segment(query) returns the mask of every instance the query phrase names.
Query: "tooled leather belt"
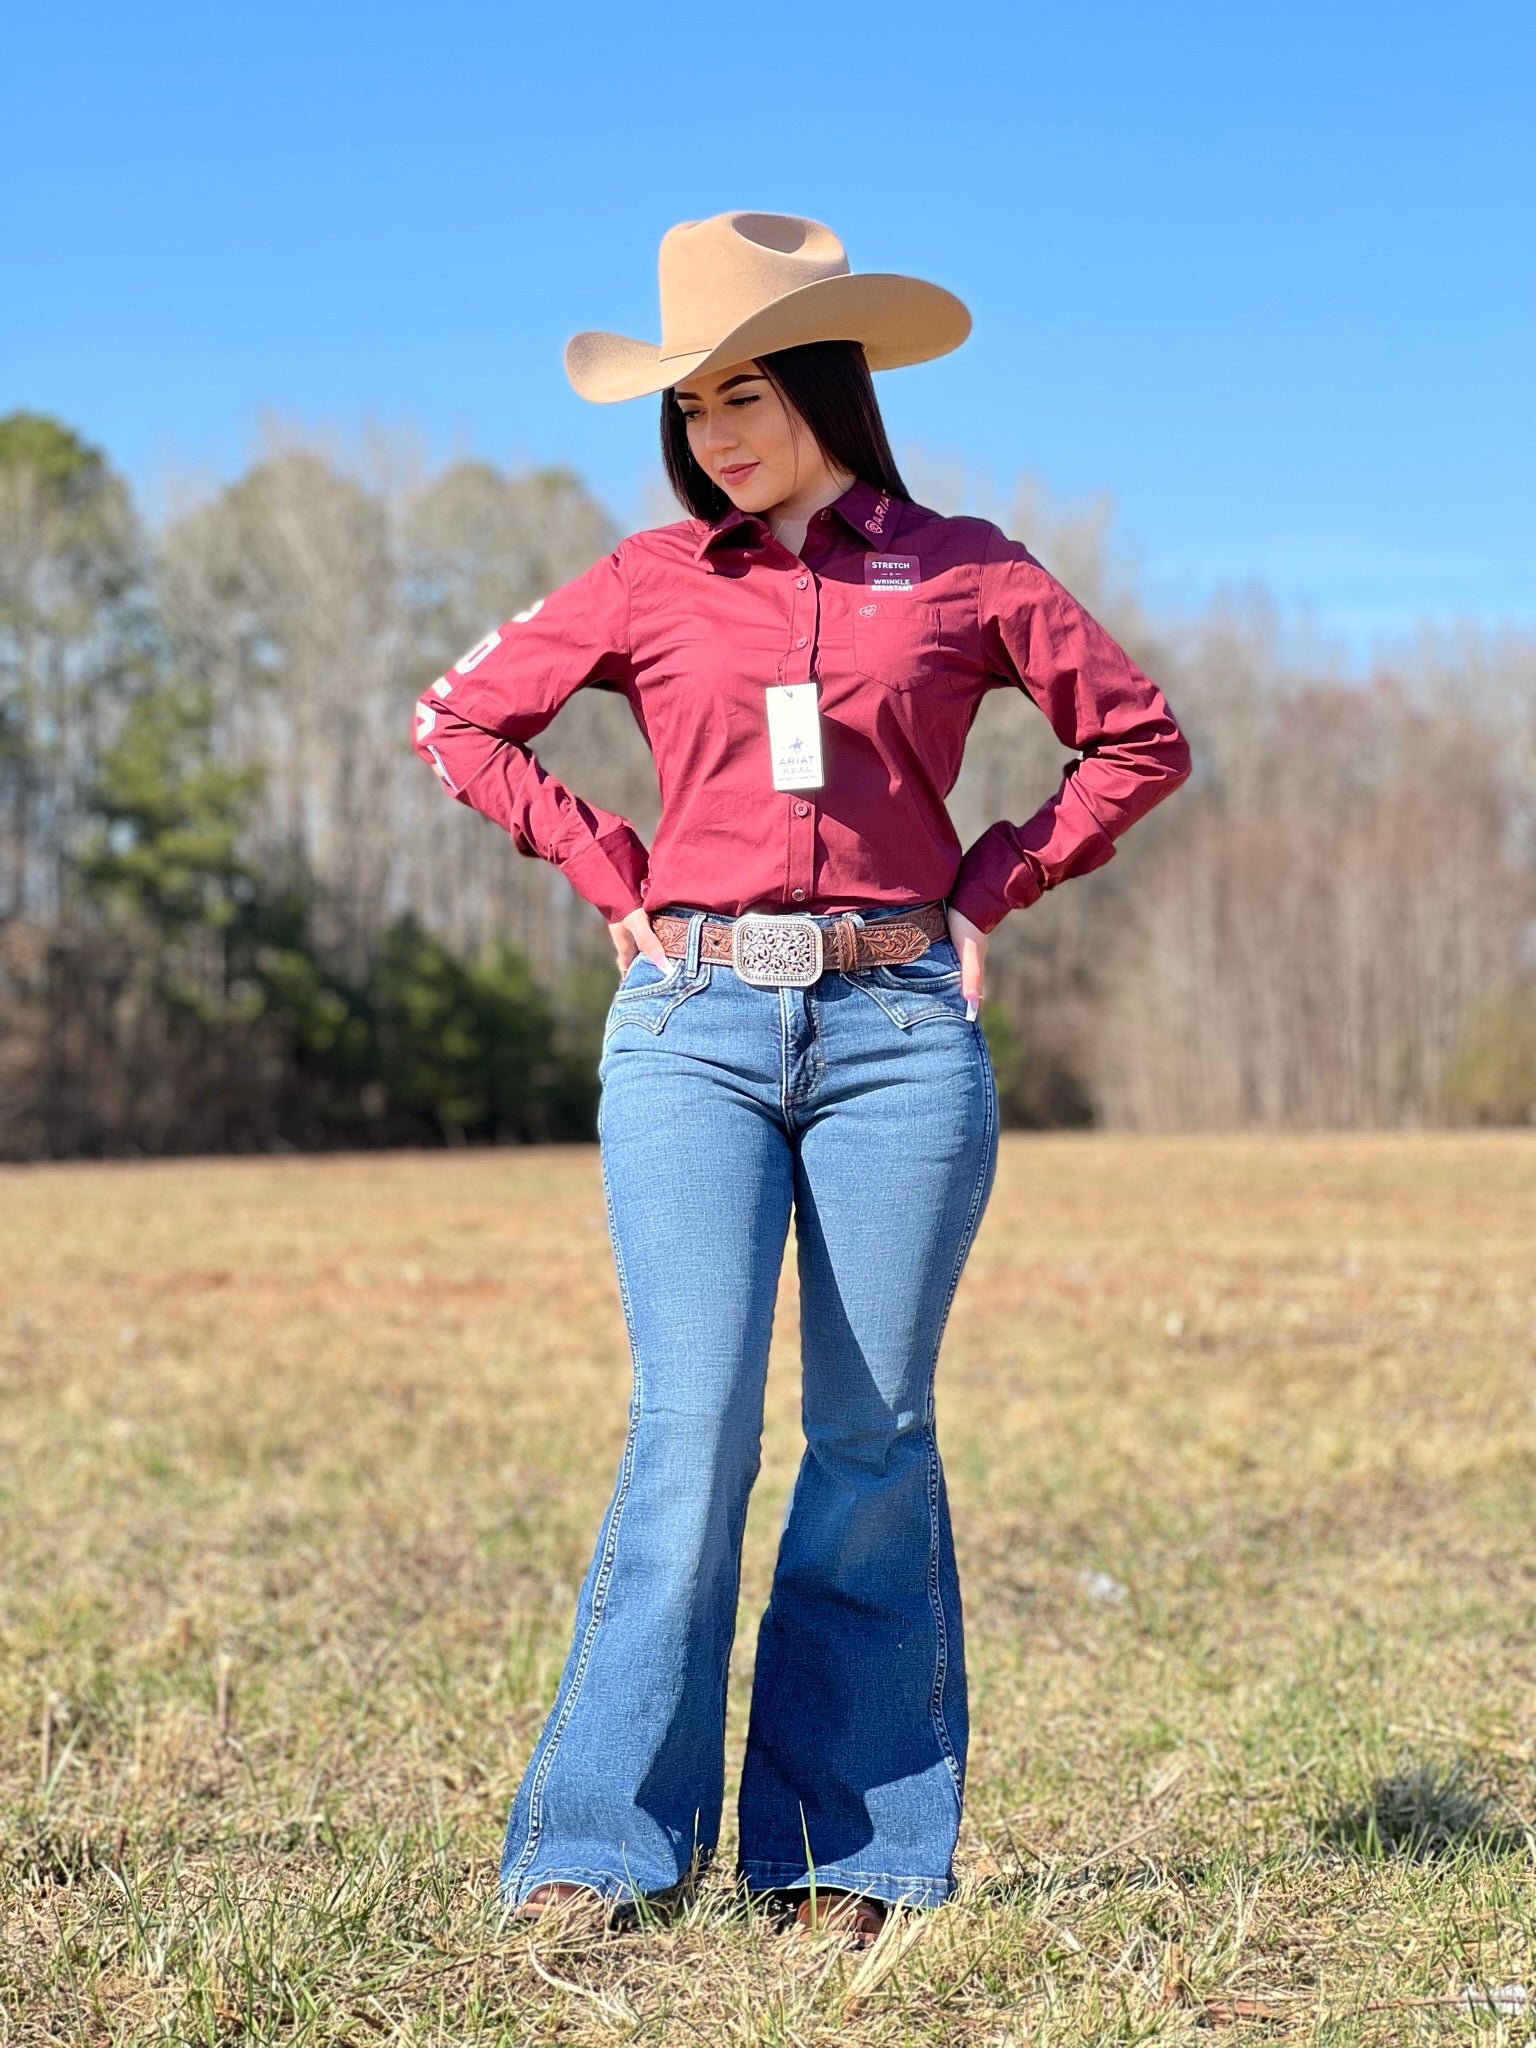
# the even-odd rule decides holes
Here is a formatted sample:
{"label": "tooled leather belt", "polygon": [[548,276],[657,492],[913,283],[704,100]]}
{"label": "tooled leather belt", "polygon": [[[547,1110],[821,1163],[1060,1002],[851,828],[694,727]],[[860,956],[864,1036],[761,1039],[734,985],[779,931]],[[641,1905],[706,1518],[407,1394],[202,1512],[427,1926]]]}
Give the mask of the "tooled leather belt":
{"label": "tooled leather belt", "polygon": [[[701,928],[699,959],[730,964],[742,978],[758,986],[809,986],[823,972],[850,972],[873,966],[905,963],[921,956],[933,941],[947,934],[947,920],[941,904],[916,905],[910,913],[861,925],[845,913],[824,924],[805,914],[772,915],[749,913],[735,919],[709,917]],[[651,925],[669,958],[686,957],[690,918],[659,913],[651,917]]]}

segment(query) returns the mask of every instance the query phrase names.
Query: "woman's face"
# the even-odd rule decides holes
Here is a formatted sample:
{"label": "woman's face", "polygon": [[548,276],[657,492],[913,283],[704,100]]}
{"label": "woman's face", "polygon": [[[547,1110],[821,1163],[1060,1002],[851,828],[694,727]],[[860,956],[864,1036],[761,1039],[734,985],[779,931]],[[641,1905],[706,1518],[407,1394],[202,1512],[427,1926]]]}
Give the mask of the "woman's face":
{"label": "woman's face", "polygon": [[800,415],[791,408],[755,363],[749,362],[689,378],[673,395],[685,420],[688,443],[697,464],[740,511],[763,514],[807,496],[824,493],[835,477],[822,451]]}

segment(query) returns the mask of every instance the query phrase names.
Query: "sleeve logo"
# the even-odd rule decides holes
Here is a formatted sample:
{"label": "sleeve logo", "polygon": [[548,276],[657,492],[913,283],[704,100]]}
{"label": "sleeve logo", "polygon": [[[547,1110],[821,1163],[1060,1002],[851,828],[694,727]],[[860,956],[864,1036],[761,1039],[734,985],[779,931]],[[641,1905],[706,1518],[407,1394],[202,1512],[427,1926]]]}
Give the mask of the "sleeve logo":
{"label": "sleeve logo", "polygon": [[454,664],[455,672],[461,675],[469,675],[501,642],[500,629],[492,629]]}
{"label": "sleeve logo", "polygon": [[[454,672],[461,675],[468,675],[501,643],[502,637],[500,629],[493,629],[463,655],[454,665]],[[540,598],[512,617],[511,624],[523,624],[532,620],[543,607],[546,599]]]}

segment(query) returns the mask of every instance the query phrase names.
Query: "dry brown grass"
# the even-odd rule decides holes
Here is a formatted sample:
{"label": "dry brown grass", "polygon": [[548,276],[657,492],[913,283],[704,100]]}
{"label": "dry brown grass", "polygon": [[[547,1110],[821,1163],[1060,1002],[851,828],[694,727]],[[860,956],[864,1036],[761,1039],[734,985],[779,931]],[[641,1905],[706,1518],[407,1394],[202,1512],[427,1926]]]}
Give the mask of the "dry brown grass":
{"label": "dry brown grass", "polygon": [[[499,1927],[493,1873],[508,1797],[558,1673],[572,1602],[624,1427],[626,1357],[591,1151],[27,1170],[0,1175],[0,1524],[5,1552],[0,1644],[0,2040],[26,2042],[996,2044],[1224,2040],[1391,2044],[1529,2039],[1534,2019],[1479,1995],[1536,1981],[1536,1136],[1272,1140],[1012,1139],[946,1342],[940,1409],[968,1605],[974,1737],[961,1899],[894,1932],[873,1963],[782,1939],[715,1879],[680,1918],[617,1937],[530,1938]],[[743,1594],[742,1672],[797,1444],[787,1297]]]}

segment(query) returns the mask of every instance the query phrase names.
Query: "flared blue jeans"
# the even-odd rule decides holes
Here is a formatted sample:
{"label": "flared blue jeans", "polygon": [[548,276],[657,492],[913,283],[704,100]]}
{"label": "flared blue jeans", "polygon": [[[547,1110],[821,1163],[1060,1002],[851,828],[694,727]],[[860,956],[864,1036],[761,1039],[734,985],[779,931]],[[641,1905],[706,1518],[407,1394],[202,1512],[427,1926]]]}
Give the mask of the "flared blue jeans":
{"label": "flared blue jeans", "polygon": [[512,1806],[500,1878],[509,1905],[550,1880],[576,1882],[615,1900],[670,1891],[713,1854],[722,1818],[727,1674],[737,1615],[741,1541],[759,1450],[771,1325],[790,1216],[795,1218],[801,1309],[803,1454],[783,1528],[769,1603],[760,1624],[738,1815],[739,1872],[751,1892],[825,1886],[925,1906],[949,1895],[965,1768],[967,1721],[960,1599],[934,1419],[933,1376],[945,1320],[994,1178],[997,1118],[993,1075],[980,1027],[966,1016],[955,949],[944,939],[913,963],[823,975],[810,989],[756,987],[699,955],[703,913],[690,914],[688,954],[662,970],[641,955],[616,992],[604,1031],[599,1128],[608,1215],[634,1371],[627,1443],[578,1602],[573,1640],[557,1694]]}

